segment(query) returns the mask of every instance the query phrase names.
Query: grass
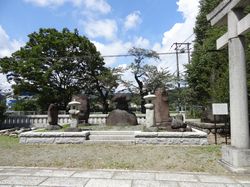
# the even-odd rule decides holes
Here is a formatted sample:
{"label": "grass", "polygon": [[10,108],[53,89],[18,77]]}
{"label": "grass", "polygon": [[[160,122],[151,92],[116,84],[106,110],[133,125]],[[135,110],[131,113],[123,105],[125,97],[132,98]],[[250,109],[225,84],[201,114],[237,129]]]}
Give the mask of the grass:
{"label": "grass", "polygon": [[74,144],[52,145],[24,145],[18,143],[18,138],[14,138],[5,136],[0,136],[0,166],[18,166],[41,167],[65,167],[72,168],[95,169],[121,169],[144,170],[160,170],[192,172],[204,172],[224,174],[227,172],[217,162],[221,156],[220,151],[220,146],[211,145],[207,146],[173,146],[151,145],[125,145],[103,144]]}

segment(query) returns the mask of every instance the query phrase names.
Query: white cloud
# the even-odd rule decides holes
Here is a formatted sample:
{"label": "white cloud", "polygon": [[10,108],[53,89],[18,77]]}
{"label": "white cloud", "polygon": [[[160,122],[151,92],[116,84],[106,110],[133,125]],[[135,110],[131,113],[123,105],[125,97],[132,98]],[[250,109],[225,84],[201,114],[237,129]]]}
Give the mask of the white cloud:
{"label": "white cloud", "polygon": [[64,4],[65,2],[65,0],[24,0],[25,2],[34,4],[34,5],[42,7],[50,6],[52,7],[56,6],[60,6]]}
{"label": "white cloud", "polygon": [[111,10],[111,6],[104,0],[24,0],[25,2],[34,4],[35,5],[41,7],[56,7],[61,6],[66,3],[70,3],[74,5],[72,6],[81,7],[83,4],[86,8],[86,9],[104,14],[106,14],[110,12]]}
{"label": "white cloud", "polygon": [[99,11],[101,13],[105,14],[110,12],[111,10],[111,6],[104,0],[84,0],[84,3],[87,8],[94,11]]}
{"label": "white cloud", "polygon": [[[178,11],[182,13],[184,21],[184,22],[180,23],[176,23],[170,30],[166,31],[163,35],[162,41],[163,42],[154,44],[153,50],[160,52],[174,52],[174,47],[171,48],[172,44],[177,42],[180,43],[184,42],[188,37],[189,39],[189,40],[185,42],[191,42],[194,38],[194,34],[190,39],[189,37],[192,35],[194,26],[195,26],[196,17],[198,13],[199,9],[199,0],[178,0],[177,4],[178,6]],[[166,67],[166,66],[170,67],[171,72],[175,72],[176,70],[176,57],[173,53],[173,55],[170,55],[162,56],[162,63],[159,63],[158,67]],[[183,64],[186,64],[188,60],[187,55],[188,54],[183,54],[179,56],[180,67],[180,71],[184,70]]]}
{"label": "white cloud", "polygon": [[[12,55],[11,54],[19,49],[21,49],[19,48],[25,44],[21,41],[15,40],[11,40],[8,35],[2,27],[0,24],[0,58],[4,57],[8,57]],[[7,82],[6,77],[5,75],[1,74],[0,75],[0,89],[3,90],[9,90],[11,87],[11,85]]]}
{"label": "white cloud", "polygon": [[148,39],[141,37],[136,37],[134,43],[135,47],[144,48],[149,48],[150,46],[150,41]]}
{"label": "white cloud", "polygon": [[0,58],[7,56],[7,57],[11,56],[11,54],[19,49],[21,49],[19,48],[25,44],[21,41],[15,40],[11,40],[8,35],[2,27],[0,24]]}
{"label": "white cloud", "polygon": [[140,11],[134,11],[133,13],[129,14],[126,18],[124,25],[125,30],[133,29],[134,28],[142,22],[142,20],[140,16],[141,15]]}
{"label": "white cloud", "polygon": [[105,19],[103,20],[90,20],[87,22],[83,22],[84,27],[85,31],[85,32],[88,36],[92,38],[103,37],[108,40],[112,40],[115,39],[117,31],[118,30],[117,25],[115,20]]}
{"label": "white cloud", "polygon": [[[101,52],[102,56],[112,55],[123,54],[127,54],[128,48],[129,50],[132,46],[132,44],[130,42],[124,43],[121,41],[115,41],[109,44],[106,44],[106,45],[99,42],[93,41],[92,41],[95,45],[97,49],[97,50]],[[107,66],[110,66],[117,62],[117,58],[112,57],[105,57],[104,59]]]}

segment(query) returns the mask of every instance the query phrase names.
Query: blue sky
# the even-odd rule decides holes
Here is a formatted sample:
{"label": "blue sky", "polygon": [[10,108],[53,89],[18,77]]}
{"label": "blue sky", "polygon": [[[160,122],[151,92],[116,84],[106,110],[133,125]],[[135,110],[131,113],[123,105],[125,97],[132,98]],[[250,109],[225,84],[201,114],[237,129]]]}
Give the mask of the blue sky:
{"label": "blue sky", "polygon": [[[158,52],[171,52],[175,50],[169,47],[175,42],[190,42],[194,39],[193,30],[195,20],[198,10],[198,0],[5,0],[0,0],[0,57],[6,56],[10,56],[12,52],[16,51],[28,41],[27,35],[38,30],[40,28],[55,28],[59,30],[66,27],[73,31],[76,27],[81,34],[87,36],[96,46],[102,55],[107,55],[126,54],[129,48],[133,46],[152,49]],[[173,73],[176,69],[175,55],[168,55],[162,57],[160,62],[156,63],[158,67],[168,67]],[[107,58],[105,61],[107,65],[113,67],[121,65],[126,66],[128,62],[127,58]],[[180,56],[181,65],[187,63],[187,59],[186,55]],[[184,71],[182,65],[180,70]]]}

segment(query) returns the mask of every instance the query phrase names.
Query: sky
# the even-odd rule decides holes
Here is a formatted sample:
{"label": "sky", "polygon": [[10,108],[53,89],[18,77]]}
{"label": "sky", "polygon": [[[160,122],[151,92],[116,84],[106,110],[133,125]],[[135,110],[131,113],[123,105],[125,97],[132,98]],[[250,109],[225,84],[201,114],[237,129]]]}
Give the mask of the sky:
{"label": "sky", "polygon": [[[72,31],[77,28],[80,34],[88,37],[96,46],[103,56],[126,54],[129,48],[136,47],[145,48],[161,53],[175,52],[172,46],[174,42],[188,42],[192,43],[194,39],[193,29],[198,11],[199,0],[4,0],[0,0],[0,57],[9,56],[25,44],[28,40],[28,35],[34,32],[38,32],[39,28],[55,28],[60,31],[66,27]],[[168,68],[172,73],[176,72],[176,54],[170,54],[168,55],[161,55],[161,60],[151,63],[159,67]],[[106,66],[111,67],[116,67],[120,66],[125,67],[132,61],[128,57],[116,58],[104,57]],[[188,63],[187,54],[180,54],[180,73],[184,72],[184,64]],[[5,80],[4,75],[0,75],[0,88],[8,88],[9,86]],[[129,72],[126,76],[129,77]]]}

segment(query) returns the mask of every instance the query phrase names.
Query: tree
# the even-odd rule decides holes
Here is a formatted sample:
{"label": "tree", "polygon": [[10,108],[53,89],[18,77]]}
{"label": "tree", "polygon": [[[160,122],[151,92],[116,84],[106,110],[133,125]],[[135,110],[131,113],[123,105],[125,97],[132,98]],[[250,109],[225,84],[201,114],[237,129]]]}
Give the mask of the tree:
{"label": "tree", "polygon": [[166,87],[170,81],[171,80],[171,76],[168,70],[166,69],[159,69],[155,66],[146,64],[147,60],[151,59],[155,60],[159,60],[159,55],[155,52],[156,51],[139,48],[132,47],[134,48],[129,49],[128,53],[134,57],[134,60],[129,67],[134,77],[136,84],[136,86],[133,81],[123,81],[123,83],[131,92],[135,92],[139,94],[140,98],[141,112],[145,114],[145,101],[143,98],[149,91],[154,93],[157,88],[160,87]]}
{"label": "tree", "polygon": [[[80,36],[76,29],[73,33],[65,28],[60,32],[55,29],[42,29],[29,35],[28,34],[29,40],[26,45],[16,52],[9,58],[4,58],[0,60],[0,65],[3,73],[11,72],[15,75],[14,78],[16,85],[14,85],[14,90],[15,94],[19,94],[24,90],[36,95],[38,104],[42,110],[47,110],[49,104],[56,101],[61,109],[65,109],[73,94],[81,92],[89,93],[94,90],[102,90],[103,85],[101,77],[103,72],[107,75],[111,72],[108,68],[104,67],[104,61],[94,45],[84,36]],[[97,92],[102,97],[101,91]]]}
{"label": "tree", "polygon": [[158,87],[159,88],[167,88],[165,89],[172,87],[172,85],[173,75],[166,69],[168,68],[162,68],[158,69],[156,66],[152,65],[147,65],[147,64],[143,66],[143,70],[145,73],[145,77],[144,83],[146,90],[154,94]]}
{"label": "tree", "polygon": [[4,114],[6,110],[6,107],[3,96],[0,94],[0,125],[1,123],[5,118],[5,115]]}
{"label": "tree", "polygon": [[228,94],[228,59],[227,50],[223,50],[219,51],[216,50],[216,40],[225,32],[225,28],[221,27],[211,27],[209,22],[207,21],[206,16],[209,13],[220,3],[220,0],[200,0],[200,11],[196,19],[196,24],[194,30],[196,37],[194,45],[194,51],[192,55],[191,63],[186,66],[187,70],[187,79],[189,87],[189,92],[192,104],[197,104],[205,106],[212,102],[228,102],[229,99]]}
{"label": "tree", "polygon": [[99,95],[98,99],[101,103],[103,107],[103,113],[108,113],[109,109],[109,106],[108,101],[114,93],[116,88],[117,88],[118,84],[117,80],[120,75],[119,74],[119,70],[115,68],[112,69],[108,68],[104,68],[101,73],[102,74],[95,74],[93,71],[92,76],[91,83],[94,85],[96,89],[90,91],[89,94],[98,95]]}

